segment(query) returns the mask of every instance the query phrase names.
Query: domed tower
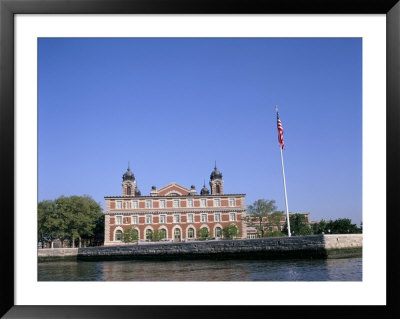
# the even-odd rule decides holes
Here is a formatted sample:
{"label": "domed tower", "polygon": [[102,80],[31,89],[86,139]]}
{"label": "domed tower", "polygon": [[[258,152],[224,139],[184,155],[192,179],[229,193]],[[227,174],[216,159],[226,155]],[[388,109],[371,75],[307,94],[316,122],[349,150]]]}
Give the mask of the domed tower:
{"label": "domed tower", "polygon": [[214,195],[219,194],[223,194],[223,186],[222,173],[218,170],[216,166],[216,162],[215,161],[215,166],[210,176],[210,182],[209,182],[211,190],[211,194]]}
{"label": "domed tower", "polygon": [[131,170],[130,171],[130,166],[128,162],[128,167],[127,171],[123,174],[122,179],[123,179],[122,184],[122,195],[125,196],[135,196],[136,194],[136,182],[135,177]]}
{"label": "domed tower", "polygon": [[200,195],[209,195],[209,191],[206,186],[205,183],[205,181],[202,190],[201,188]]}

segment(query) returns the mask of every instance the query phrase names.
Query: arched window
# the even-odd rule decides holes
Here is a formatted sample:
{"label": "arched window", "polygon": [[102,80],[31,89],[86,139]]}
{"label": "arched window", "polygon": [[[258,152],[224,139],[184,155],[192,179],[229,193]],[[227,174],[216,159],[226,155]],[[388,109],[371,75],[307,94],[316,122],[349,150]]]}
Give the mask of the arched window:
{"label": "arched window", "polygon": [[177,242],[181,241],[181,232],[179,228],[175,228],[174,231],[174,241]]}
{"label": "arched window", "polygon": [[161,239],[166,239],[167,237],[167,233],[165,229],[161,229],[159,230],[160,238]]}
{"label": "arched window", "polygon": [[146,240],[152,240],[153,235],[153,231],[151,229],[147,229],[146,232]]}
{"label": "arched window", "polygon": [[216,187],[216,193],[219,194],[220,192],[220,185],[217,184]]}
{"label": "arched window", "polygon": [[215,230],[215,236],[216,238],[220,238],[222,235],[222,231],[221,227],[216,227]]}
{"label": "arched window", "polygon": [[189,228],[188,231],[188,238],[192,239],[193,237],[194,239],[194,229],[193,228]]}
{"label": "arched window", "polygon": [[131,188],[129,185],[127,188],[127,194],[128,196],[131,195]]}
{"label": "arched window", "polygon": [[115,241],[120,241],[122,240],[122,236],[123,232],[121,230],[117,230],[115,233]]}

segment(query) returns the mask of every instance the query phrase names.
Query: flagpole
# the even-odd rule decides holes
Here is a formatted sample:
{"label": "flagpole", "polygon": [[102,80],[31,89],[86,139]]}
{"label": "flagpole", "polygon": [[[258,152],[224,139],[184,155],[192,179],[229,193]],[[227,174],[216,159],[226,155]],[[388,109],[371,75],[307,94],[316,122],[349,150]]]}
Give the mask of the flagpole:
{"label": "flagpole", "polygon": [[[286,183],[284,168],[283,153],[283,141],[281,145],[281,142],[279,146],[280,148],[281,162],[283,178],[284,190],[285,201],[286,209],[287,226],[288,232],[288,237],[291,237],[290,222],[289,213],[287,196]],[[279,121],[278,107],[276,104],[275,108],[276,108],[278,123]],[[283,130],[282,133],[283,135]]]}
{"label": "flagpole", "polygon": [[285,176],[284,167],[283,156],[282,147],[280,147],[281,160],[283,177],[284,189],[285,200],[286,208],[287,225],[288,229],[288,237],[291,237],[290,223],[288,205],[287,195],[286,186]]}

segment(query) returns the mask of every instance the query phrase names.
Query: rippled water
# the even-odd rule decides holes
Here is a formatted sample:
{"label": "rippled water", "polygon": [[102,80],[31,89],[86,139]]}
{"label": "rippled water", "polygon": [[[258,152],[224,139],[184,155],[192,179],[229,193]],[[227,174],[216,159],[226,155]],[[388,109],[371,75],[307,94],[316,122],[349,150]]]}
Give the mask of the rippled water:
{"label": "rippled water", "polygon": [[167,261],[163,262],[157,261],[107,261],[85,262],[80,261],[60,262],[44,262],[38,264],[38,281],[45,281],[362,281],[362,258],[347,258],[349,259],[305,260],[271,260],[265,261],[255,260],[251,261],[235,260],[211,261]]}

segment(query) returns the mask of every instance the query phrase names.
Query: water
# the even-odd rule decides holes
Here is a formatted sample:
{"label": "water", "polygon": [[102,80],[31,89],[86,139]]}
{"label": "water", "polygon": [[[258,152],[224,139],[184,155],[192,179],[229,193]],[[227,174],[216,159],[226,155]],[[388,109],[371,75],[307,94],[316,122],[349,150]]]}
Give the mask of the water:
{"label": "water", "polygon": [[38,281],[45,281],[362,281],[362,258],[349,258],[347,259],[289,260],[268,260],[264,261],[256,260],[191,261],[101,261],[85,262],[81,261],[45,262],[38,264]]}

